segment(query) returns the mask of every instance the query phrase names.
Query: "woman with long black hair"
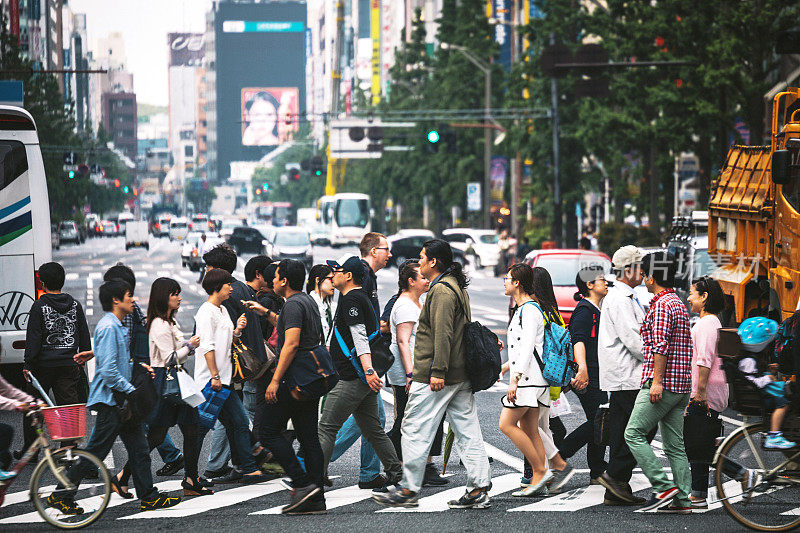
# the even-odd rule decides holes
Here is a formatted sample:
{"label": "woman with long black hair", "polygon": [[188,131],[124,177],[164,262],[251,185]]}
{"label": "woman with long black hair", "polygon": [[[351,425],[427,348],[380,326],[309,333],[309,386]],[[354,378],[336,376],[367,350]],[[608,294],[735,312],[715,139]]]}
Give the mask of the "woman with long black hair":
{"label": "woman with long black hair", "polygon": [[306,291],[311,297],[317,305],[321,319],[323,338],[320,342],[324,345],[329,346],[329,338],[336,310],[336,304],[333,300],[335,290],[332,282],[333,278],[333,271],[331,267],[325,264],[313,265],[309,273],[306,285]]}
{"label": "woman with long black hair", "polygon": [[[169,428],[177,424],[183,435],[183,441],[186,477],[182,483],[185,495],[211,495],[213,491],[207,482],[199,479],[198,472],[198,418],[197,409],[183,403],[177,404],[164,400],[161,396],[168,378],[167,371],[169,366],[184,363],[200,343],[199,337],[195,336],[185,342],[184,337],[175,320],[175,316],[181,304],[181,288],[178,282],[170,278],[162,277],[155,280],[152,285],[147,310],[146,326],[148,333],[150,364],[155,372],[154,382],[158,393],[158,401],[152,413],[145,422],[149,425],[148,443],[151,450],[162,443]],[[114,489],[121,497],[133,497],[123,489],[126,485],[131,472],[127,463],[121,472],[118,484],[112,479]]]}

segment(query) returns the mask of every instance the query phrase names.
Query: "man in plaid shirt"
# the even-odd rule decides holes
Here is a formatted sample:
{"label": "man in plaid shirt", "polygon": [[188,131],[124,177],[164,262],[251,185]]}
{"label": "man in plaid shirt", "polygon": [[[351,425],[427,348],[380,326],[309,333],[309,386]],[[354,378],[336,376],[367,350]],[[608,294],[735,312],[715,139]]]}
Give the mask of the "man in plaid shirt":
{"label": "man in plaid shirt", "polygon": [[[641,328],[643,360],[641,388],[625,432],[626,443],[654,489],[654,493],[642,509],[667,513],[690,514],[692,509],[689,498],[690,480],[690,469],[684,446],[683,429],[684,412],[690,398],[692,345],[688,314],[685,306],[673,290],[676,267],[675,257],[668,253],[659,251],[645,256],[642,261],[645,286],[654,296]],[[663,449],[672,469],[673,481],[669,479],[647,440],[647,435],[658,424],[663,442]]]}

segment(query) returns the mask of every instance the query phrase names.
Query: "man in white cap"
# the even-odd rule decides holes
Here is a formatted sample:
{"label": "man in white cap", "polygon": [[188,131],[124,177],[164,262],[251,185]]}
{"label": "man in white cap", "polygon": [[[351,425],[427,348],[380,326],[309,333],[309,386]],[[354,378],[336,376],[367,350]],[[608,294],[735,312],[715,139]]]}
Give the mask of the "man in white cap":
{"label": "man in white cap", "polygon": [[598,345],[599,385],[601,390],[610,392],[609,419],[613,421],[611,428],[609,461],[605,472],[599,478],[600,483],[607,488],[604,500],[605,505],[641,505],[645,500],[632,494],[629,483],[636,461],[625,442],[624,433],[640,388],[643,356],[640,330],[645,314],[644,308],[633,289],[642,283],[643,278],[640,266],[644,253],[636,246],[628,245],[620,248],[613,254],[612,261],[617,278],[604,299],[599,326]]}

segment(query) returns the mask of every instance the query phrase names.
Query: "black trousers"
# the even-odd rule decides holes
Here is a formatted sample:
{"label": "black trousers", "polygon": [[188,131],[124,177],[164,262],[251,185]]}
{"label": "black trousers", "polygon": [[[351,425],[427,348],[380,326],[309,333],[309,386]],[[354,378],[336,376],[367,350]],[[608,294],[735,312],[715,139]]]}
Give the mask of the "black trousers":
{"label": "black trousers", "polygon": [[[198,424],[178,424],[183,436],[183,453],[185,460],[184,470],[187,477],[193,480],[198,479],[198,464],[200,448],[198,445]],[[150,452],[151,451],[161,445],[166,437],[169,428],[165,426],[150,426],[147,435],[147,440]],[[131,466],[129,462],[125,464],[121,477],[121,485],[127,486],[129,477],[131,473]]]}
{"label": "black trousers", "polygon": [[574,455],[585,446],[587,450],[587,460],[590,471],[590,478],[595,478],[599,476],[606,470],[605,453],[605,446],[595,445],[594,436],[594,421],[598,407],[608,401],[607,394],[596,387],[588,385],[582,394],[576,394],[585,413],[586,421],[565,437],[559,448],[560,455],[566,460]]}
{"label": "black trousers", "polygon": [[6,470],[11,467],[12,460],[12,456],[10,452],[10,447],[13,440],[13,436],[14,432],[13,427],[7,424],[0,423],[0,470]]}
{"label": "black trousers", "polygon": [[[632,412],[639,390],[610,391],[609,418],[613,423],[610,429],[610,448],[609,461],[605,472],[616,481],[627,483],[631,479],[633,470],[637,463],[625,441],[624,433]],[[648,442],[652,441],[657,431],[657,425],[647,436]]]}
{"label": "black trousers", "polygon": [[[387,434],[394,446],[399,459],[402,460],[401,437],[401,428],[408,399],[408,395],[404,386],[393,386],[395,402],[395,417],[392,429]],[[442,447],[444,435],[443,430],[444,416],[440,423],[434,438],[429,456],[442,456]]]}
{"label": "black trousers", "polygon": [[[289,476],[294,487],[302,487],[313,483],[322,489],[323,485],[323,454],[318,437],[318,410],[319,400],[299,401],[292,398],[286,385],[282,383],[279,388],[276,403],[265,403],[259,410],[259,434],[260,442],[273,453],[275,458]],[[291,444],[284,435],[286,424],[291,419],[293,424],[295,436],[303,449],[305,470],[301,466]]]}
{"label": "black trousers", "polygon": [[[81,392],[83,369],[78,364],[61,367],[48,367],[34,366],[29,369],[39,382],[46,393],[52,390],[53,398],[56,405],[68,405],[82,403]],[[32,419],[26,417],[23,426],[24,449],[25,451],[36,438],[36,432],[32,424]],[[26,392],[39,399],[42,395],[35,389],[31,383],[26,383]]]}

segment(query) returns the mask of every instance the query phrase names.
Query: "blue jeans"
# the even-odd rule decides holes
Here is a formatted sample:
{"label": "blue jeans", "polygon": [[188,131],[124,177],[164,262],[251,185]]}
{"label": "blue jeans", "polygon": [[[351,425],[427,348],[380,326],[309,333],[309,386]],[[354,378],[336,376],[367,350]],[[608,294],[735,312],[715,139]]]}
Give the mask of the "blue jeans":
{"label": "blue jeans", "polygon": [[226,467],[231,459],[231,454],[227,436],[223,425],[218,419],[214,428],[210,452],[206,467],[207,471],[217,472]]}
{"label": "blue jeans", "polygon": [[[221,422],[225,429],[225,434],[230,445],[232,459],[243,474],[249,474],[258,470],[251,452],[251,436],[247,414],[239,397],[236,393],[232,392],[223,405],[219,414],[218,423]],[[201,426],[198,436],[198,444],[201,448],[207,430]],[[215,432],[215,439],[221,432]]]}
{"label": "blue jeans", "polygon": [[[362,436],[359,428],[352,414],[341,428],[337,434],[331,461],[332,462],[340,457]],[[359,482],[369,482],[376,478],[380,473],[381,467],[381,463],[371,444],[366,439],[362,439],[361,446],[361,463],[359,475]],[[385,423],[385,412],[383,404],[383,400],[378,396],[378,408],[379,420],[382,428]]]}

